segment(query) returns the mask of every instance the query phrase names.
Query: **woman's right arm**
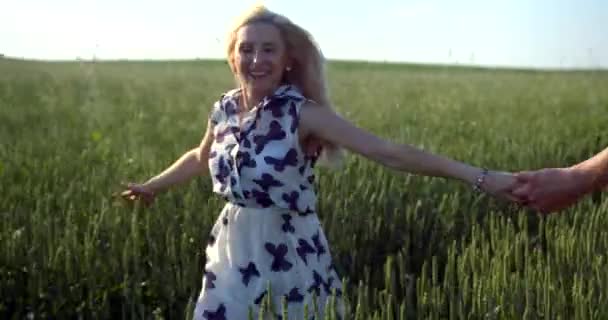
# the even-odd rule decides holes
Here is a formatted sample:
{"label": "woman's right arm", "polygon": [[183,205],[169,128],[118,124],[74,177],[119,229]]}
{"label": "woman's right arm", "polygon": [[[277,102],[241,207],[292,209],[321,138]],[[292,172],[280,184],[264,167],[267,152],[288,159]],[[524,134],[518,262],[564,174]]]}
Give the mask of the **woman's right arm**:
{"label": "woman's right arm", "polygon": [[199,146],[190,150],[183,155],[169,167],[159,174],[146,181],[142,186],[147,190],[157,194],[170,188],[171,186],[185,182],[196,176],[208,173],[208,164],[207,166],[209,152],[213,141],[213,126],[209,120],[205,134]]}
{"label": "woman's right arm", "polygon": [[176,184],[182,183],[196,176],[208,173],[208,156],[214,139],[213,132],[213,125],[212,121],[208,121],[206,132],[199,147],[191,149],[183,155],[169,167],[159,174],[151,178],[143,184],[129,184],[125,187],[128,189],[122,192],[122,197],[128,200],[134,200],[141,199],[147,204],[151,203],[157,194],[166,190]]}

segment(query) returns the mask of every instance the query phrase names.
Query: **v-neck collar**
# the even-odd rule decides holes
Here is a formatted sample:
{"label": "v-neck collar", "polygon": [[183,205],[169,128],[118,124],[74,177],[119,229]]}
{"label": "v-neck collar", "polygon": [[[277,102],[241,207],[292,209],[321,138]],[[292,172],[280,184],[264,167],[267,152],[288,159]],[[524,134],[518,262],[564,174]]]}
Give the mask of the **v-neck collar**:
{"label": "v-neck collar", "polygon": [[[261,116],[261,112],[266,109],[267,109],[271,101],[276,98],[287,98],[304,99],[304,97],[295,85],[285,84],[280,86],[271,94],[266,96],[254,107],[247,111],[248,116],[253,112],[253,119],[249,120],[244,127],[238,127],[239,130],[233,133],[238,144],[240,144],[255,127]],[[242,93],[242,88],[235,89],[229,96],[232,100],[231,102],[236,106],[238,106],[238,100]]]}
{"label": "v-neck collar", "polygon": [[[287,84],[281,85],[271,94],[264,96],[260,102],[246,112],[251,112],[258,109],[264,109],[272,99],[279,97],[290,97],[298,99],[304,99],[304,97],[300,91],[295,85]],[[234,105],[240,107],[239,99],[242,95],[242,88],[238,88],[231,91],[228,95]]]}

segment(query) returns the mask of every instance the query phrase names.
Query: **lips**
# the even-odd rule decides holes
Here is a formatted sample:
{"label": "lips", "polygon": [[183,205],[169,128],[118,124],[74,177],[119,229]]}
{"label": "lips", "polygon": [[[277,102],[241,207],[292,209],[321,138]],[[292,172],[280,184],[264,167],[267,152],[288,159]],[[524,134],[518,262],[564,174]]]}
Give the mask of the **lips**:
{"label": "lips", "polygon": [[263,71],[252,71],[248,74],[251,78],[255,79],[259,79],[268,76],[270,73],[271,72]]}

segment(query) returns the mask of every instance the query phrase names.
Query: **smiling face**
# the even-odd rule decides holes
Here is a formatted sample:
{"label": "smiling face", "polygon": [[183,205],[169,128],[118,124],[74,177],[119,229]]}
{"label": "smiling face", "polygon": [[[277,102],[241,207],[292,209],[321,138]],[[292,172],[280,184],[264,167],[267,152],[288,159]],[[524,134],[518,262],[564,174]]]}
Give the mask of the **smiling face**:
{"label": "smiling face", "polygon": [[255,98],[260,98],[272,93],[280,84],[288,63],[287,51],[279,29],[270,23],[259,22],[248,24],[243,26],[237,31],[234,49],[233,62],[234,70],[239,81],[249,95]]}

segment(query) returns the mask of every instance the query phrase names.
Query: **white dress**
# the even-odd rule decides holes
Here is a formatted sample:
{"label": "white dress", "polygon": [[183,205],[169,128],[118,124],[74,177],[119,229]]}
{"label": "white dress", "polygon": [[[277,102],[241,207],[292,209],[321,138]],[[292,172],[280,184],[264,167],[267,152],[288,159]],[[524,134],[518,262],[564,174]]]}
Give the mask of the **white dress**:
{"label": "white dress", "polygon": [[331,295],[335,295],[335,308],[338,318],[343,316],[342,289],[341,281],[334,267],[327,241],[315,210],[316,199],[313,168],[316,159],[305,156],[298,140],[299,109],[306,100],[294,86],[284,85],[254,108],[240,127],[236,112],[238,89],[227,93],[214,105],[211,117],[215,139],[210,151],[209,162],[214,192],[228,200],[212,230],[206,252],[207,257],[203,278],[202,289],[195,308],[194,319],[247,319],[250,315],[257,319],[263,301],[270,301],[275,310],[270,311],[281,319],[283,299],[286,303],[288,319],[304,319],[304,305],[308,305],[309,319],[314,319],[315,306],[322,319]]}

